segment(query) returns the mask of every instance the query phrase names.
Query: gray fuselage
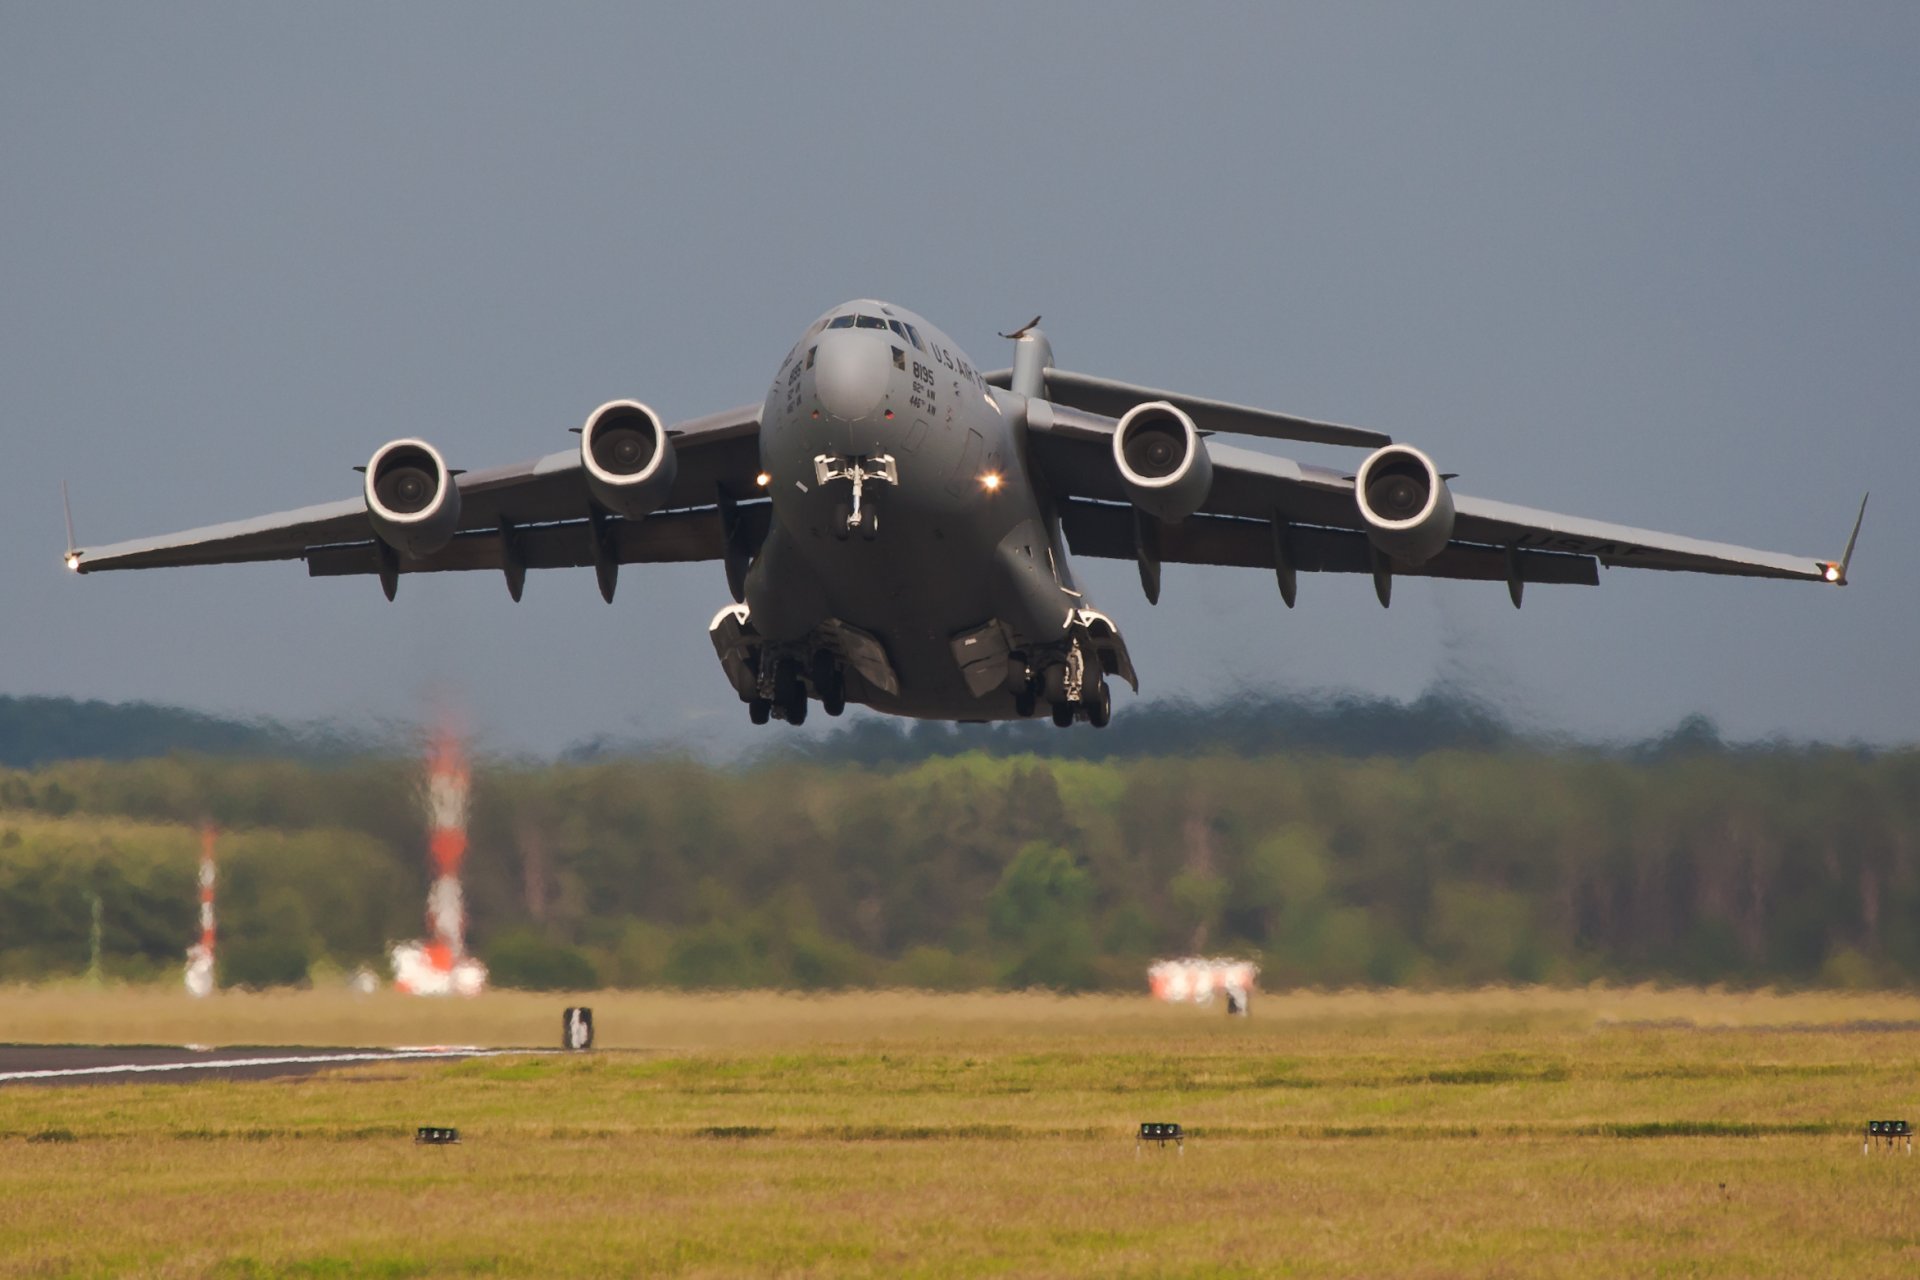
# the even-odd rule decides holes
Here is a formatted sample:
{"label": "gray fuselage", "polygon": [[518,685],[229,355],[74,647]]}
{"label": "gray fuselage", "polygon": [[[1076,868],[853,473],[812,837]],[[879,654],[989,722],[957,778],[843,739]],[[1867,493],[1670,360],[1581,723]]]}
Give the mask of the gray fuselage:
{"label": "gray fuselage", "polygon": [[[891,713],[927,718],[973,720],[1016,718],[1013,683],[976,695],[968,686],[954,652],[956,638],[998,621],[1012,649],[1039,655],[1066,642],[1072,612],[1085,604],[1070,576],[1056,512],[1030,469],[1016,412],[943,333],[905,309],[863,299],[834,308],[812,326],[783,363],[766,398],[760,425],[761,454],[771,506],[770,530],[746,578],[746,598],[756,630],[772,645],[801,645],[832,619],[867,632],[883,644],[899,680],[897,694],[859,684],[848,697]],[[854,469],[862,470],[864,523],[850,529]]]}

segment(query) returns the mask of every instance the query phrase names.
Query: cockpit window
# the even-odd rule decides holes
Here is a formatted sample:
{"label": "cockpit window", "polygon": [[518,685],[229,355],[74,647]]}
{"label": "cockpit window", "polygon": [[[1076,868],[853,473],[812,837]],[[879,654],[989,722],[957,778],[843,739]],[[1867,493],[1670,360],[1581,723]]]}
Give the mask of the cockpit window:
{"label": "cockpit window", "polygon": [[856,319],[853,315],[842,315],[833,318],[826,327],[830,329],[841,329],[853,327]]}
{"label": "cockpit window", "polygon": [[925,349],[915,327],[909,323],[901,325],[906,335],[916,349],[924,353]]}
{"label": "cockpit window", "polygon": [[862,315],[856,318],[857,327],[864,329],[874,329],[883,330],[887,327],[884,321],[876,317]]}

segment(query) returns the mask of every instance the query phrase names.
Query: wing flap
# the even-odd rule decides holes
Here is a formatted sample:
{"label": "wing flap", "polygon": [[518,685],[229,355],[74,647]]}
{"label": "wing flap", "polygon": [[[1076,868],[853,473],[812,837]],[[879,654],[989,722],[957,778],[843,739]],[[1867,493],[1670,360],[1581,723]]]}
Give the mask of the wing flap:
{"label": "wing flap", "polygon": [[[658,513],[637,521],[609,517],[604,526],[617,564],[709,561],[723,559],[726,549],[725,525],[718,508]],[[514,552],[526,569],[550,569],[594,565],[592,526],[582,520],[512,529]],[[507,533],[497,529],[461,532],[442,550],[425,557],[398,560],[401,574],[507,569],[509,561]],[[377,575],[380,570],[379,547],[368,541],[347,545],[311,548],[305,556],[310,577]],[[757,545],[771,516],[765,502],[735,507],[743,534]]]}
{"label": "wing flap", "polygon": [[[1215,516],[1194,516],[1176,525],[1162,525],[1159,531],[1159,550],[1162,563],[1189,563],[1275,569],[1274,533],[1269,521]],[[1062,508],[1062,526],[1073,554],[1116,559],[1135,559],[1132,508],[1077,500]],[[1373,566],[1371,546],[1362,532],[1294,524],[1289,529],[1289,547],[1296,571],[1371,574]],[[1510,572],[1505,548],[1455,542],[1421,566],[1393,565],[1395,575],[1506,582]],[[1525,582],[1572,585],[1598,585],[1598,567],[1594,557],[1525,549],[1519,553],[1520,576]]]}

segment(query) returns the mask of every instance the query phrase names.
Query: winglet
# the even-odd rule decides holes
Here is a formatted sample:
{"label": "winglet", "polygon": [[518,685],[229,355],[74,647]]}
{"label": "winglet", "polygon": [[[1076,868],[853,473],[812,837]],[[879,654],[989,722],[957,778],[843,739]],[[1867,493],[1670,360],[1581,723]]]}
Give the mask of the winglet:
{"label": "winglet", "polygon": [[1847,585],[1850,562],[1854,551],[1870,493],[1864,495],[1842,558],[1839,562],[1825,562],[1824,575],[1827,581],[1840,586]]}
{"label": "winglet", "polygon": [[82,553],[76,547],[67,483],[63,478],[61,485],[63,507],[65,518],[66,544],[67,548],[64,559],[67,567],[77,573]]}

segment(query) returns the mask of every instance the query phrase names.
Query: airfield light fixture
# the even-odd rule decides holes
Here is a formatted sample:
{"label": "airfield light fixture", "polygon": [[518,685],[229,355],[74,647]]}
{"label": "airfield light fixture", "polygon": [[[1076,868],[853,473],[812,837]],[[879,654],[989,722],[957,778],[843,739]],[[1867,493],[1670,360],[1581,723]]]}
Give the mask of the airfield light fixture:
{"label": "airfield light fixture", "polygon": [[1139,1127],[1135,1143],[1135,1154],[1138,1155],[1142,1143],[1151,1143],[1162,1148],[1171,1141],[1180,1154],[1184,1155],[1184,1131],[1181,1124],[1169,1122],[1142,1122]]}

